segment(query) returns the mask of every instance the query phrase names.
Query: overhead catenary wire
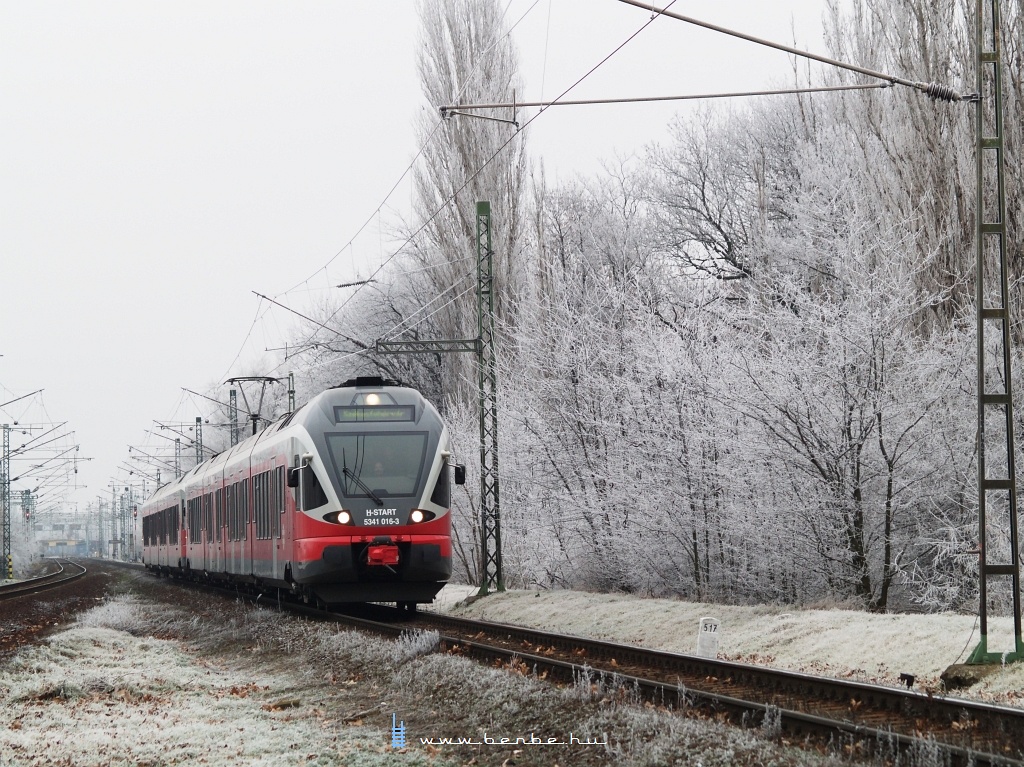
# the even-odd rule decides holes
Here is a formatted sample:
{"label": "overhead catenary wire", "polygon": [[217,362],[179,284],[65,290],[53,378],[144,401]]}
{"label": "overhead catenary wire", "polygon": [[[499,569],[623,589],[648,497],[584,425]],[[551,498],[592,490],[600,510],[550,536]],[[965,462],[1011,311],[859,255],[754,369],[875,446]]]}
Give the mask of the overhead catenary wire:
{"label": "overhead catenary wire", "polygon": [[170,457],[165,458],[156,456],[145,452],[135,446],[129,445],[128,447],[130,456],[128,457],[133,459],[135,453],[136,453],[142,456],[148,461],[153,461],[162,464],[166,467],[171,469],[175,468],[173,463],[170,462]]}
{"label": "overhead catenary wire", "polygon": [[961,94],[948,85],[915,81],[855,65],[722,27],[668,11],[672,4],[663,9],[633,0],[619,0],[625,3],[666,16],[758,44],[881,80],[881,84],[860,84],[749,91],[678,95],[571,100],[498,102],[470,104],[455,103],[440,106],[439,111],[442,118],[458,115],[484,119],[496,119],[478,115],[464,114],[464,110],[503,109],[525,107],[545,109],[554,106],[573,106],[655,102],[790,95],[889,88],[895,85],[902,85],[921,91],[934,100],[955,101],[977,101],[978,95],[973,93]]}
{"label": "overhead catenary wire", "polygon": [[37,465],[28,469],[19,476],[11,478],[10,481],[14,482],[18,480],[34,476],[33,472],[54,461],[58,460],[68,453],[77,450],[77,447],[69,447],[63,451],[43,461]]}
{"label": "overhead catenary wire", "polygon": [[[886,88],[898,84],[916,88],[934,99],[953,100],[970,100],[976,97],[972,94],[960,95],[948,86],[922,83],[857,66],[763,39],[671,12],[675,0],[662,8],[630,0],[621,1],[652,12],[651,18],[555,99],[547,102],[518,102],[515,106],[540,107],[541,111],[519,128],[524,129],[549,106],[740,97]],[[671,96],[639,97],[622,99],[567,100],[563,98],[633,39],[658,17],[663,15],[742,39],[883,80],[881,84],[862,84],[843,86]],[[374,271],[328,318],[328,322],[345,308],[366,283],[370,282],[420,234],[513,140],[513,135],[473,172],[458,189],[438,205],[437,209],[386,259]],[[435,124],[410,164],[385,198],[352,239],[322,267],[284,294],[286,294],[312,279],[317,272],[326,270],[380,211],[435,137],[440,123]],[[256,295],[309,321],[318,327],[297,348],[307,346],[322,328],[341,336],[329,326],[253,290]],[[445,109],[492,108],[508,104],[457,105],[441,107],[443,116]],[[492,48],[507,36],[535,6],[536,1],[511,28],[492,44]],[[391,335],[412,318],[408,318],[386,335]],[[260,319],[258,310],[253,325]],[[465,91],[466,83],[460,90]]]}
{"label": "overhead catenary wire", "polygon": [[440,299],[445,293],[454,288],[453,286],[438,294],[434,299],[422,306],[396,326],[394,326],[390,332],[393,339],[404,329],[410,329],[415,327],[449,306],[453,304],[462,297],[475,290],[477,286],[471,286],[463,290],[463,291],[429,313],[420,318],[414,323],[410,324],[411,320],[418,314],[426,309],[435,301]]}
{"label": "overhead catenary wire", "polygon": [[[389,330],[386,335],[395,335],[406,326],[414,327],[453,303],[474,289],[472,286],[464,290],[430,313],[419,319],[413,325],[408,324],[419,314],[424,311],[432,304],[457,287],[458,282],[440,292],[429,301]],[[292,308],[261,295],[257,293],[263,298],[300,317],[316,324],[340,337],[361,347],[358,353],[364,353],[372,351],[372,346],[346,336],[339,331],[313,319]],[[299,346],[294,353],[301,353],[309,349]],[[353,354],[348,354],[338,359],[344,359]],[[470,273],[463,275],[463,279],[470,276]],[[314,349],[317,344],[313,344]],[[276,369],[282,366],[278,365]]]}
{"label": "overhead catenary wire", "polygon": [[[343,252],[351,247],[354,242],[386,205],[402,182],[411,171],[433,139],[443,122],[438,121],[434,125],[429,134],[419,147],[416,154],[403,171],[379,204],[351,238],[323,265],[305,279],[278,295],[286,295],[311,280],[319,273],[326,270]],[[540,1],[535,0],[512,25],[501,35],[495,39],[487,49],[482,52],[479,59],[482,63],[476,68],[480,68],[488,53],[503,40],[507,38],[512,32],[529,14]],[[464,81],[459,90],[459,94],[465,91],[477,73],[473,71]],[[502,19],[513,3],[509,2],[502,13]],[[397,254],[393,254],[384,263],[390,261]]]}
{"label": "overhead catenary wire", "polygon": [[[231,405],[211,397],[192,390],[185,387],[180,387],[186,392],[191,395],[196,396],[225,408],[230,408]],[[249,418],[257,414],[255,414],[243,409],[242,411]]]}
{"label": "overhead catenary wire", "polygon": [[[544,113],[543,109],[528,120],[496,149],[463,182],[456,190],[446,197],[420,225],[417,229],[408,236],[401,246],[370,275],[370,281],[374,278],[416,238],[444,210],[509,146],[518,134]],[[558,102],[621,50],[649,26],[657,18],[656,14],[649,19],[558,96],[553,103]],[[363,286],[359,286],[327,319],[329,321],[344,309]],[[316,334],[315,330],[300,346],[308,344]],[[313,322],[326,329],[331,329],[322,323]],[[667,7],[671,7],[677,0],[673,0]],[[431,135],[436,132],[439,123],[435,127]],[[422,147],[417,158],[422,154]]]}
{"label": "overhead catenary wire", "polygon": [[[511,143],[513,136],[505,142],[467,178],[461,186],[438,205],[434,212],[423,221],[388,258],[384,260],[356,290],[327,318],[328,322],[340,313],[355,297],[366,283],[373,282],[386,266],[405,250],[435,218],[457,198],[469,185]],[[427,138],[420,146],[415,156],[382,202],[344,247],[339,249],[326,264],[308,277],[280,295],[285,295],[310,281],[318,273],[326,270],[369,224],[388,201],[401,182],[419,160],[426,148],[433,140],[444,120],[436,121]],[[639,34],[653,21],[652,17],[560,95],[559,99],[576,87]],[[519,19],[484,51],[479,60],[509,35],[537,5],[539,0],[535,0]],[[259,297],[309,320],[320,327],[330,330],[329,326],[310,318],[256,291],[251,291]],[[237,362],[255,327],[261,318],[260,307],[257,307],[256,315],[229,370]],[[300,348],[307,347],[319,330],[315,330],[296,346]],[[463,93],[472,80],[472,75],[465,79],[459,93]],[[539,115],[535,115],[521,129],[530,124]],[[273,369],[278,370],[285,364],[285,360]],[[674,4],[676,0],[672,0],[668,7]]]}
{"label": "overhead catenary wire", "polygon": [[40,393],[44,390],[43,389],[39,389],[24,395],[22,395],[3,403],[0,403],[0,409],[6,408],[7,406],[19,401]]}
{"label": "overhead catenary wire", "polygon": [[[33,446],[29,447],[32,443],[32,441],[26,443],[10,451],[10,456],[15,456],[33,450],[37,449],[61,439],[72,436],[75,432],[67,432]],[[35,439],[39,439],[55,430],[64,426],[66,424],[60,424],[37,438]]]}
{"label": "overhead catenary wire", "polygon": [[[344,335],[339,331],[332,328],[286,305],[257,292],[252,291],[257,295],[266,300],[318,326],[331,332],[340,337],[344,337],[348,340],[352,341],[358,345],[363,345]],[[330,320],[336,312],[327,319]],[[304,343],[308,343],[311,337]]]}
{"label": "overhead catenary wire", "polygon": [[[476,288],[470,287],[451,299],[441,306],[436,308],[434,311],[420,319],[410,327],[414,327],[452,304],[460,298]],[[366,347],[334,357],[332,361],[339,362],[354,357],[366,354],[373,351],[373,347]],[[440,293],[434,300],[440,297],[444,293]],[[428,305],[424,305],[421,309],[416,311],[421,311]],[[404,320],[402,324],[407,322],[411,317]],[[392,329],[391,334],[395,333],[395,329]]]}
{"label": "overhead catenary wire", "polygon": [[[923,83],[861,67],[742,33],[669,11],[676,0],[661,8],[631,0],[620,1],[651,11],[653,15],[642,26],[552,101],[538,102],[497,103],[482,105],[467,105],[457,104],[439,108],[443,117],[452,114],[452,110],[525,106],[539,107],[540,111],[521,126],[516,125],[517,130],[452,193],[388,260],[392,259],[446,207],[509,145],[520,130],[524,130],[548,108],[557,105],[617,103],[759,96],[879,89],[888,88],[898,84],[914,88],[924,93],[934,100],[961,101],[973,101],[978,99],[976,94],[959,94],[949,86],[933,83]],[[872,77],[884,81],[876,84],[856,84],[844,86],[828,86],[728,93],[618,99],[567,100],[563,98],[632,40],[658,17],[663,15],[752,42]],[[336,315],[348,302],[347,300],[332,316]]]}
{"label": "overhead catenary wire", "polygon": [[[355,240],[380,212],[388,202],[401,183],[412,170],[423,154],[426,148],[434,139],[444,120],[437,120],[429,134],[419,147],[416,154],[382,201],[345,245],[338,250],[324,265],[311,274],[304,280],[278,295],[286,295],[306,284],[322,271],[326,274],[327,268],[347,249],[352,246]],[[420,234],[426,227],[454,198],[457,194],[442,203],[437,210],[386,259],[375,269],[366,282],[370,282]],[[479,60],[483,62],[487,54],[497,45],[510,36],[512,32],[531,12],[538,4],[540,0],[535,0],[512,25],[492,42],[490,46],[481,53]],[[256,315],[229,370],[237,363],[257,324],[266,313],[261,314],[258,305]],[[361,285],[328,317],[328,321],[338,314],[355,296],[364,287]],[[464,92],[477,72],[473,72],[465,79],[456,96]],[[300,348],[307,345],[316,334],[315,330],[311,335],[298,345]],[[510,0],[502,13],[503,19],[512,4]],[[273,369],[278,369],[285,363],[281,363]]]}

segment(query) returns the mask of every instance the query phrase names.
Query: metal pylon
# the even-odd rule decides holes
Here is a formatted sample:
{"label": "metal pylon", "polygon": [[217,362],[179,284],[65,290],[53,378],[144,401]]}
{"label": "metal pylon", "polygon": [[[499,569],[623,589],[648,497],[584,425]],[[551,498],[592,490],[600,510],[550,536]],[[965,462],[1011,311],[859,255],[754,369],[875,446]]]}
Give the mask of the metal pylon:
{"label": "metal pylon", "polygon": [[480,594],[485,595],[492,589],[504,592],[501,552],[497,408],[497,377],[494,338],[493,254],[491,243],[490,202],[479,201],[476,208],[478,270],[478,336],[480,343],[478,378],[480,429],[480,465],[481,564],[482,568]]}
{"label": "metal pylon", "polygon": [[401,341],[377,341],[375,347],[379,354],[444,353],[476,353],[478,376],[480,478],[480,526],[481,530],[480,595],[487,595],[491,590],[504,591],[500,526],[500,511],[498,469],[497,383],[494,329],[493,254],[491,243],[490,202],[478,201],[476,207],[478,337],[473,339]]}
{"label": "metal pylon", "polygon": [[[1021,624],[1021,608],[1011,363],[1011,339],[1004,183],[1003,106],[1002,102],[999,9],[998,0],[977,0],[976,31],[976,77],[978,100],[976,106],[977,162],[976,285],[977,316],[978,470],[980,642],[967,661],[976,664],[1024,660]],[[1009,578],[1011,583],[1015,642],[1014,650],[1007,652],[989,652],[988,641],[989,584],[995,580]],[[989,456],[986,449],[1003,451]]]}
{"label": "metal pylon", "polygon": [[10,428],[8,424],[4,424],[2,430],[3,434],[2,443],[2,459],[0,459],[0,505],[2,505],[2,558],[0,565],[3,569],[2,578],[12,578],[11,523],[10,480]]}
{"label": "metal pylon", "polygon": [[197,416],[195,420],[195,440],[196,462],[196,466],[203,462],[203,446],[202,423],[202,418]]}
{"label": "metal pylon", "polygon": [[230,434],[230,444],[233,446],[239,443],[239,438],[238,411],[237,404],[237,390],[233,388],[229,390],[229,412]]}

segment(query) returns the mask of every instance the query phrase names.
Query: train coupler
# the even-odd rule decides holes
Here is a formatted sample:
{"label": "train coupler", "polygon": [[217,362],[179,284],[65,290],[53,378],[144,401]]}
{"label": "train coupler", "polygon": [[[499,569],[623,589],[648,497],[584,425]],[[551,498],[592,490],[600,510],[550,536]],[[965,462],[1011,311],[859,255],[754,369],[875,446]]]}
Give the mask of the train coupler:
{"label": "train coupler", "polygon": [[372,566],[381,566],[390,567],[398,564],[400,558],[398,546],[394,544],[390,538],[386,536],[377,536],[368,547],[366,552],[367,556],[367,565]]}

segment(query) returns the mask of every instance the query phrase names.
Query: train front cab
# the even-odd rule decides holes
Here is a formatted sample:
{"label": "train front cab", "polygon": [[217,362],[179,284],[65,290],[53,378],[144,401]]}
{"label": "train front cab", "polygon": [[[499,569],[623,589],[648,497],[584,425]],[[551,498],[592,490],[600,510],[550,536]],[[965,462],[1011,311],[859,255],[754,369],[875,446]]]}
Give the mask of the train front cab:
{"label": "train front cab", "polygon": [[[289,471],[288,480],[296,498],[294,578],[302,589],[328,605],[349,602],[394,602],[410,604],[431,602],[452,574],[451,468],[447,463],[447,454],[438,452],[429,469],[427,480],[419,483],[433,489],[429,495],[400,499],[385,498],[383,507],[356,503],[343,497],[334,501],[324,489],[332,485],[320,477],[330,470],[318,464],[310,453],[303,456],[299,466]],[[465,475],[463,467],[456,467],[456,482],[463,483]],[[375,516],[375,512],[394,512],[389,516]]]}

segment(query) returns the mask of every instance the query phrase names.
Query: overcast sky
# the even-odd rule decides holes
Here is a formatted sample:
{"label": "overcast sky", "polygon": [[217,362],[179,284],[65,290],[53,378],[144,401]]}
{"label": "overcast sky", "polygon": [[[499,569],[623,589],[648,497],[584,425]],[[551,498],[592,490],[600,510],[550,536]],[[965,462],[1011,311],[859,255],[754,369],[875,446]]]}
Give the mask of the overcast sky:
{"label": "overcast sky", "polygon": [[[67,421],[84,458],[72,502],[82,506],[108,490],[131,444],[157,447],[161,441],[144,434],[158,420],[192,423],[204,405],[181,389],[205,390],[231,376],[267,373],[277,360],[267,350],[290,339],[294,316],[259,301],[254,290],[303,311],[331,285],[366,277],[390,253],[387,228],[408,206],[408,184],[398,183],[417,151],[412,118],[424,108],[414,65],[418,22],[414,2],[141,2],[0,3],[0,154],[3,296],[0,302],[0,402],[43,388],[44,394],[5,409],[1,421]],[[566,98],[613,98],[760,89],[784,80],[792,65],[786,55],[662,17],[593,74]],[[613,0],[509,0],[507,12],[523,62],[524,100],[547,100],[559,95],[648,21],[649,13]],[[543,161],[550,180],[599,173],[603,162],[663,139],[671,115],[696,109],[693,103],[552,108],[531,125],[526,139],[534,161]],[[826,0],[678,0],[673,11],[822,53],[820,30]]]}

